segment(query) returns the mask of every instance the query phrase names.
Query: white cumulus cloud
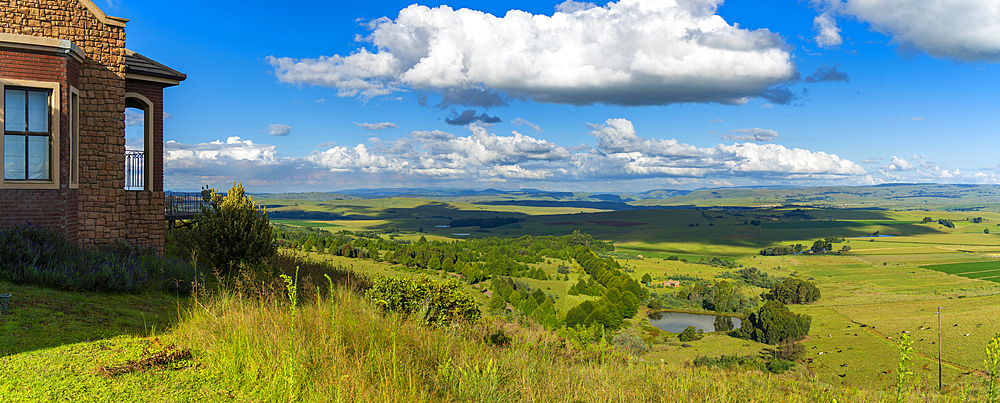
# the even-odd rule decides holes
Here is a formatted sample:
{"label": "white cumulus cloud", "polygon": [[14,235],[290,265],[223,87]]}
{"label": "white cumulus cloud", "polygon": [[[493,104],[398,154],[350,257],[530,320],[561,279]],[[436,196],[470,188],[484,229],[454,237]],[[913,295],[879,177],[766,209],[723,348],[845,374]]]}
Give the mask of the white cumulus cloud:
{"label": "white cumulus cloud", "polygon": [[842,38],[840,34],[840,30],[832,16],[827,11],[814,18],[814,29],[817,33],[815,41],[820,47],[827,48],[838,46],[842,44]]}
{"label": "white cumulus cloud", "polygon": [[[602,125],[588,124],[597,140],[598,154],[591,154],[581,159],[590,171],[601,169],[613,171],[619,169],[618,176],[628,175],[705,176],[709,175],[778,177],[790,175],[803,176],[857,176],[866,174],[864,169],[853,162],[831,154],[800,149],[791,149],[774,144],[739,143],[732,145],[720,145],[709,148],[701,148],[679,142],[675,139],[664,140],[638,137],[630,120],[622,119],[609,119]],[[608,156],[603,159],[600,154]]]}
{"label": "white cumulus cloud", "polygon": [[722,0],[623,0],[598,7],[576,2],[563,3],[551,17],[513,10],[500,17],[474,10],[412,5],[400,11],[395,20],[383,17],[368,24],[372,31],[366,39],[374,45],[374,51],[362,48],[347,56],[338,55],[304,59],[268,56],[268,60],[280,82],[336,87],[340,96],[359,96],[366,99],[408,89],[427,90],[441,94],[444,103],[492,107],[510,97],[548,103],[575,104],[654,105],[693,102],[741,104],[754,97],[774,98],[776,102],[789,102],[784,93],[768,89],[796,79],[796,69],[783,38],[767,29],[748,30],[731,25],[715,13]]}
{"label": "white cumulus cloud", "polygon": [[[547,182],[557,183],[603,181],[681,180],[706,184],[737,180],[743,183],[764,183],[798,179],[822,181],[845,180],[862,181],[868,174],[859,165],[835,155],[773,144],[740,143],[710,147],[698,147],[673,139],[660,139],[639,135],[631,121],[619,118],[588,125],[596,144],[565,147],[548,140],[512,131],[508,136],[491,132],[491,126],[474,123],[464,128],[462,135],[441,131],[413,131],[407,136],[389,141],[374,137],[364,144],[348,145],[325,144],[307,156],[285,157],[276,152],[278,146],[259,144],[237,137],[197,144],[164,143],[165,168],[171,175],[170,184],[186,183],[195,189],[206,183],[218,184],[252,177],[264,185],[303,189],[311,187],[369,187],[379,184],[386,187],[412,186],[451,181],[459,185],[477,182]],[[954,173],[937,171],[938,176]]]}
{"label": "white cumulus cloud", "polygon": [[884,168],[888,171],[909,171],[915,169],[913,165],[908,161],[904,159],[900,158],[896,156],[892,156],[889,164]]}
{"label": "white cumulus cloud", "polygon": [[[969,0],[813,0],[813,4],[824,11],[817,19],[818,27],[823,25],[818,21],[824,16],[830,20],[830,26],[836,28],[831,18],[834,13],[851,16],[870,25],[873,29],[892,37],[892,41],[900,46],[902,51],[919,50],[933,57],[968,62],[1000,62],[1000,4],[995,1]],[[821,30],[817,42],[822,45],[821,38],[826,30]]]}

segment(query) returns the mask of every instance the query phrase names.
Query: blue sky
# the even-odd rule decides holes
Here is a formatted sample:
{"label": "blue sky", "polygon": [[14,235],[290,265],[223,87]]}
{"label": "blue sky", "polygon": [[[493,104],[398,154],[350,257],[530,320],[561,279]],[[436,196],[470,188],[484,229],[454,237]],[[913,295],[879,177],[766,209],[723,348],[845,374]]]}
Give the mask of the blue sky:
{"label": "blue sky", "polygon": [[960,0],[668,1],[627,0],[605,3],[540,1],[358,2],[147,2],[106,0],[100,4],[107,14],[128,18],[126,47],[188,74],[188,80],[165,91],[166,189],[195,190],[204,185],[222,187],[241,179],[251,192],[328,191],[352,188],[445,187],[633,192],[653,189],[775,185],[864,185],[897,182],[996,183],[1000,180],[998,149],[1000,6],[993,2]]}

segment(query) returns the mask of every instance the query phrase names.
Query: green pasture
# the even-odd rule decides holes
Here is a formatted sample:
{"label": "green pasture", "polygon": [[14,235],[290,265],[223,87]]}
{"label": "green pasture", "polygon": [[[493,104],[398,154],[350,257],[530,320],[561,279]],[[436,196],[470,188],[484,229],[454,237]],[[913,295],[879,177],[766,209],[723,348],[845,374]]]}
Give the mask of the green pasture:
{"label": "green pasture", "polygon": [[[578,230],[615,244],[618,260],[636,280],[649,273],[654,281],[662,281],[673,275],[687,275],[712,280],[729,269],[696,263],[715,257],[758,268],[776,276],[795,276],[816,282],[823,298],[811,305],[791,307],[794,311],[813,315],[813,326],[809,339],[802,342],[811,361],[801,368],[828,383],[860,387],[886,388],[895,382],[898,332],[910,330],[916,352],[912,369],[921,380],[936,373],[936,347],[919,327],[932,325],[927,316],[943,305],[951,327],[944,329],[945,383],[954,383],[974,376],[982,367],[982,348],[1000,328],[985,319],[1000,316],[1000,270],[1000,214],[989,212],[846,210],[775,208],[736,211],[700,210],[558,211],[547,208],[525,208],[518,206],[485,206],[462,202],[439,203],[416,199],[399,198],[379,200],[349,200],[315,207],[367,220],[318,220],[334,229],[374,229],[391,226],[404,230],[424,229],[424,233],[404,235],[402,239],[454,240],[471,237],[539,235],[563,235]],[[648,362],[683,363],[699,355],[756,354],[763,346],[722,335],[711,335],[685,348],[665,334],[654,334],[652,350],[643,357]],[[850,245],[850,252],[780,256],[758,256],[760,248],[799,243],[809,248],[816,239],[844,236],[845,242],[834,244],[835,249]],[[567,289],[583,275],[575,264],[571,265],[570,281],[519,279],[557,297],[556,307],[562,313],[591,296],[568,296]],[[449,223],[449,218],[498,216],[522,217],[520,222],[495,228],[434,228]],[[384,263],[320,256],[376,274],[422,274]],[[957,228],[922,222],[924,217],[952,219]],[[554,278],[557,266],[566,262],[551,261],[538,265]],[[743,286],[741,293],[754,296],[766,290]],[[468,286],[482,302],[487,298],[480,288]],[[853,238],[876,232],[892,237]],[[669,293],[674,290],[653,287],[650,292]],[[749,225],[750,220],[761,220],[762,226]],[[972,223],[974,217],[984,217],[983,223]],[[314,220],[295,224],[317,226]],[[689,262],[665,259],[674,255]],[[637,327],[646,319],[640,316],[635,319]],[[457,237],[452,233],[469,233],[469,237]]]}
{"label": "green pasture", "polygon": [[958,263],[929,265],[922,266],[925,268],[945,273],[973,279],[979,279],[996,282],[1000,282],[1000,261],[994,260],[981,262]]}
{"label": "green pasture", "polygon": [[275,219],[273,220],[269,220],[273,223],[281,224],[300,227],[309,227],[329,230],[333,231],[337,231],[339,227],[343,227],[343,225],[335,224],[334,222],[324,221],[293,220],[283,220]]}
{"label": "green pasture", "polygon": [[[734,354],[743,356],[750,355],[756,355],[765,349],[774,347],[753,341],[734,338],[724,334],[706,333],[703,339],[684,343],[679,342],[677,334],[662,332],[658,337],[659,342],[653,345],[649,352],[642,356],[646,362],[655,363],[662,362],[681,365],[689,362],[700,356],[721,356],[723,351],[726,355]],[[684,347],[685,343],[689,347]]]}

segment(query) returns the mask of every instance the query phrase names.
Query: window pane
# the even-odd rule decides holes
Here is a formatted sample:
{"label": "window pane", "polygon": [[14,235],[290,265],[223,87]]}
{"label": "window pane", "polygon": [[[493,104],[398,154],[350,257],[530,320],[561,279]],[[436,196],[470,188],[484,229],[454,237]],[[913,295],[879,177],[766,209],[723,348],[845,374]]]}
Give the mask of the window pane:
{"label": "window pane", "polygon": [[4,108],[5,130],[10,131],[25,131],[25,92],[18,90],[5,90],[4,99]]}
{"label": "window pane", "polygon": [[4,179],[25,179],[25,136],[21,135],[4,135]]}
{"label": "window pane", "polygon": [[28,136],[28,179],[37,180],[49,180],[49,137],[45,136]]}
{"label": "window pane", "polygon": [[28,91],[28,132],[48,132],[48,121],[49,115],[48,104],[49,96],[47,92],[35,91]]}

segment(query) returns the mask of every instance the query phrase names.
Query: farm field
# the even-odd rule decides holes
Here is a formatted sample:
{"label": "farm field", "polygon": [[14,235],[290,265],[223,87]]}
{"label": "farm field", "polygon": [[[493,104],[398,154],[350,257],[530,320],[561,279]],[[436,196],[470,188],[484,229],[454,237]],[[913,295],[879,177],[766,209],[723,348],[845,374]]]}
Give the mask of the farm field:
{"label": "farm field", "polygon": [[995,261],[962,263],[957,263],[930,265],[922,266],[925,268],[949,274],[953,274],[958,276],[991,281],[1000,282],[1000,261],[994,260]]}
{"label": "farm field", "polygon": [[[810,337],[802,342],[808,361],[798,370],[818,375],[825,382],[863,388],[885,388],[895,382],[898,332],[910,331],[915,344],[914,372],[923,377],[936,374],[936,347],[928,337],[940,305],[951,327],[943,330],[945,384],[977,376],[982,369],[982,349],[992,336],[1000,332],[1000,323],[982,319],[1000,315],[1000,278],[1000,235],[983,232],[997,227],[1000,214],[988,212],[841,210],[798,208],[771,208],[747,210],[685,209],[601,211],[572,211],[572,215],[538,206],[519,213],[466,203],[433,203],[416,199],[384,201],[370,200],[364,206],[342,207],[341,213],[368,219],[276,221],[291,225],[310,226],[332,230],[372,230],[389,227],[411,232],[398,235],[399,239],[414,241],[420,237],[447,242],[465,238],[564,235],[577,230],[617,245],[613,255],[636,280],[649,273],[655,284],[676,275],[714,280],[732,268],[699,263],[718,257],[736,267],[755,267],[776,277],[794,276],[815,281],[823,297],[810,305],[792,306],[793,311],[814,316]],[[656,340],[645,360],[682,363],[700,355],[751,354],[766,346],[717,334],[682,348],[669,333],[651,335]],[[557,296],[556,308],[562,312],[591,297],[566,293],[582,275],[571,262],[554,261],[536,265],[553,277],[559,263],[574,267],[569,281],[519,278],[524,283]],[[815,240],[827,237],[845,238],[833,248],[851,247],[849,251],[814,255],[760,256],[757,252],[766,247],[801,244],[808,248]],[[464,227],[440,228],[453,218],[515,216],[523,220],[494,228]],[[382,263],[363,269],[380,274],[405,273],[398,267]],[[927,217],[952,220],[956,228],[947,228],[935,222],[921,222]],[[752,297],[766,290],[742,287],[740,293]],[[483,303],[489,299],[482,289],[468,286]],[[672,288],[652,287],[653,293],[673,293]],[[640,315],[631,325],[640,330],[645,319]],[[407,218],[398,217],[405,206]],[[759,219],[761,226],[750,224]]]}

